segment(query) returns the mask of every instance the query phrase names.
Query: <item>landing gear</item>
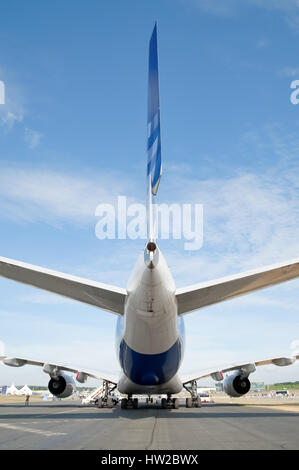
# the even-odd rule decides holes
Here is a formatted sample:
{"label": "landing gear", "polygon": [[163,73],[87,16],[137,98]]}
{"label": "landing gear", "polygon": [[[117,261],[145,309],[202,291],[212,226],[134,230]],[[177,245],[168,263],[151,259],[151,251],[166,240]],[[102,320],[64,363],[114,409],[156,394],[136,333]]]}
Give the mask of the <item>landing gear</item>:
{"label": "landing gear", "polygon": [[124,398],[121,400],[121,409],[126,409],[127,407],[128,399]]}
{"label": "landing gear", "polygon": [[167,398],[162,398],[161,403],[162,409],[166,409],[170,408],[177,409],[179,408],[179,399],[177,398],[171,398],[171,395],[169,394],[168,393]]}
{"label": "landing gear", "polygon": [[197,394],[197,383],[196,381],[192,381],[191,383],[190,381],[190,387],[186,385],[184,385],[184,387],[191,395],[191,397],[186,398],[186,407],[189,408],[195,407],[199,408],[202,406],[201,399]]}
{"label": "landing gear", "polygon": [[107,381],[103,381],[103,394],[102,396],[98,398],[97,405],[98,408],[102,408],[106,407],[109,408],[113,408],[113,407],[117,400],[112,400],[114,399],[110,396],[113,391],[116,387],[116,385],[111,383]]}
{"label": "landing gear", "polygon": [[121,401],[121,409],[125,409],[130,408],[137,409],[138,407],[138,400],[139,399],[135,398],[133,400],[132,395],[128,395],[128,398],[123,398]]}

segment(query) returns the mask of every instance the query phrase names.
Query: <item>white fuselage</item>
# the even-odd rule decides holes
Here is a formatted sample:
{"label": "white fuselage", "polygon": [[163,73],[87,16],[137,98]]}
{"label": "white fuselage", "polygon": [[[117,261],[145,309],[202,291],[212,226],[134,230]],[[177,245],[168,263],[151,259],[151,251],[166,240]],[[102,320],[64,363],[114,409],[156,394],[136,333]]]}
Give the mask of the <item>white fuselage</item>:
{"label": "white fuselage", "polygon": [[122,393],[129,394],[178,393],[182,388],[182,383],[176,374],[183,358],[184,335],[183,320],[178,317],[174,282],[165,260],[158,248],[153,252],[148,252],[146,247],[138,259],[128,284],[127,289],[128,294],[123,317],[118,318],[117,331],[117,352],[122,370],[122,374],[118,384],[118,390]]}

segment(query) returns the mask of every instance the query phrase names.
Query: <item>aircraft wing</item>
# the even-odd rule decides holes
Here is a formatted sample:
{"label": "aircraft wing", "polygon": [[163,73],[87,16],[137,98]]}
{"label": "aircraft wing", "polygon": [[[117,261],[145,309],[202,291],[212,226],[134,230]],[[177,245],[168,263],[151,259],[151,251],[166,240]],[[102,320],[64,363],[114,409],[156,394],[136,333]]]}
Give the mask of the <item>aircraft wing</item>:
{"label": "aircraft wing", "polygon": [[212,369],[208,371],[203,371],[197,375],[195,374],[191,374],[182,378],[182,381],[184,385],[194,381],[209,377],[216,381],[222,381],[225,373],[240,370],[246,376],[255,371],[256,367],[266,365],[273,364],[281,367],[291,365],[297,360],[299,359],[299,354],[291,357],[282,357],[270,358],[262,360],[249,363],[241,363],[228,366],[223,368],[217,369]]}
{"label": "aircraft wing", "polygon": [[84,383],[88,378],[93,378],[98,380],[107,381],[111,383],[116,385],[118,381],[117,377],[110,374],[82,369],[78,368],[74,368],[67,365],[53,363],[49,363],[41,361],[34,360],[26,358],[15,357],[1,356],[2,363],[8,366],[15,367],[21,367],[25,365],[30,365],[42,367],[44,372],[50,374],[57,375],[61,372],[68,372],[76,374],[76,378],[80,383]]}
{"label": "aircraft wing", "polygon": [[85,303],[122,316],[124,312],[124,305],[127,293],[125,289],[78,277],[18,261],[0,257],[0,276],[26,284]]}
{"label": "aircraft wing", "polygon": [[176,296],[178,304],[178,314],[182,315],[207,306],[211,305],[270,286],[299,277],[299,257],[288,262],[276,264],[258,269],[245,272],[235,275],[233,275],[210,281],[199,283],[188,287],[182,288],[176,290]]}

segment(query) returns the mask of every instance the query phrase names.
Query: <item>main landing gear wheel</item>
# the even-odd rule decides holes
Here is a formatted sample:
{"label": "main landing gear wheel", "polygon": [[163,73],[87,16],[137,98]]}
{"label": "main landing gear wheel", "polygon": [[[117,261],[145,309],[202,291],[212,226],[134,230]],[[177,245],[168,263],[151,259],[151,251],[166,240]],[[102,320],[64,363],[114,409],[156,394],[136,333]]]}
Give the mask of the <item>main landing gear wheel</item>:
{"label": "main landing gear wheel", "polygon": [[199,396],[193,399],[191,397],[187,398],[186,399],[186,407],[188,408],[197,407],[195,408],[200,408],[202,405],[201,399]]}
{"label": "main landing gear wheel", "polygon": [[179,407],[179,400],[180,399],[177,398],[173,399],[173,407],[174,409],[178,409]]}
{"label": "main landing gear wheel", "polygon": [[121,401],[121,409],[126,409],[127,407],[128,400],[125,398],[124,397]]}
{"label": "main landing gear wheel", "polygon": [[135,398],[133,400],[133,408],[136,409],[138,408],[138,400],[139,399]]}
{"label": "main landing gear wheel", "polygon": [[189,385],[189,384],[184,384],[184,388],[190,393],[191,397],[186,398],[186,408],[190,408],[194,407],[199,408],[203,405],[202,404],[200,396],[197,395],[197,382],[195,381],[191,381],[193,382],[190,382],[190,387],[186,386]]}
{"label": "main landing gear wheel", "polygon": [[121,409],[125,409],[130,408],[137,409],[138,407],[138,399],[136,398],[132,399],[132,397],[130,396],[127,398],[123,398],[121,401]]}
{"label": "main landing gear wheel", "polygon": [[186,406],[187,408],[191,408],[192,406],[192,399],[193,398],[190,397],[186,398]]}
{"label": "main landing gear wheel", "polygon": [[162,398],[161,401],[161,405],[162,409],[166,409],[170,408],[177,409],[179,408],[179,399],[177,398],[173,398],[172,400],[170,394],[166,400],[166,398]]}
{"label": "main landing gear wheel", "polygon": [[195,406],[199,408],[202,406],[201,398],[198,396],[196,402]]}

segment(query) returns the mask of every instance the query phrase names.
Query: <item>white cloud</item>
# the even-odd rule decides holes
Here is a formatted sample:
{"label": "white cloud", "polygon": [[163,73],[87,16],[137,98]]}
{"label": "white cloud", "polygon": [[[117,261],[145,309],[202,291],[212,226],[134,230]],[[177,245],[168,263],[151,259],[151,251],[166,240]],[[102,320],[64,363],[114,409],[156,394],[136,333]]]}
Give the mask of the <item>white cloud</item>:
{"label": "white cloud", "polygon": [[21,296],[19,300],[22,302],[26,302],[36,304],[58,305],[65,304],[71,304],[76,302],[72,300],[55,294],[45,293],[32,293],[34,294],[30,294]]}
{"label": "white cloud", "polygon": [[167,259],[169,258],[175,274],[181,278],[191,278],[197,270],[201,273],[198,277],[204,278],[219,276],[253,268],[297,257],[299,252],[298,228],[299,224],[299,176],[287,173],[274,176],[266,172],[263,174],[245,173],[241,175],[224,179],[218,178],[199,182],[190,178],[178,177],[176,182],[171,182],[176,187],[183,187],[185,200],[204,204],[203,248],[198,252],[193,252],[191,256],[181,251],[177,252],[168,248]]}
{"label": "white cloud", "polygon": [[242,2],[239,0],[190,0],[191,4],[210,14],[225,17],[237,17],[249,8],[254,8],[269,11],[275,11],[284,13],[284,18],[287,23],[294,31],[299,32],[299,5],[298,0],[242,0]]}
{"label": "white cloud", "polygon": [[5,128],[6,131],[10,131],[14,127],[15,123],[19,123],[23,121],[24,116],[22,112],[17,113],[11,111],[7,109],[6,105],[4,105],[4,108],[0,108],[0,126]]}
{"label": "white cloud", "polygon": [[[5,346],[4,342],[0,340],[0,356],[3,355],[5,355]],[[1,361],[0,363],[1,365]]]}
{"label": "white cloud", "polygon": [[292,78],[295,77],[299,77],[299,67],[285,67],[279,71],[277,72],[278,76],[283,77],[288,77]]}
{"label": "white cloud", "polygon": [[5,85],[5,103],[0,105],[0,126],[6,133],[12,131],[18,123],[20,124],[24,134],[24,139],[25,141],[31,149],[37,147],[43,134],[27,126],[26,125],[26,114],[27,116],[29,111],[25,110],[23,91],[21,86],[15,84],[15,81],[11,73],[9,73],[0,68],[0,75]]}
{"label": "white cloud", "polygon": [[[39,314],[24,314],[24,312],[0,311],[2,329],[8,330],[9,325],[14,325],[13,335],[15,340],[6,340],[6,355],[13,357],[23,357],[41,361],[69,365],[75,368],[83,368],[96,371],[117,374],[119,370],[114,348],[114,331],[115,317],[96,310],[82,307],[77,307],[78,317],[58,318],[53,315],[47,315],[42,308]],[[17,383],[48,383],[49,377],[38,367],[26,366],[17,370],[6,366],[1,372],[1,384],[11,380]],[[91,310],[95,316],[102,316],[102,321],[82,322],[82,317],[84,310],[89,317]],[[87,385],[95,383],[89,380]]]}
{"label": "white cloud", "polygon": [[296,339],[292,341],[290,345],[290,349],[291,349],[293,355],[298,355],[299,353],[299,339]]}
{"label": "white cloud", "polygon": [[13,80],[9,74],[0,67],[0,75],[5,85],[5,103],[0,105],[0,126],[7,132],[11,131],[15,125],[15,124],[23,122],[25,113],[22,94],[19,87],[16,86],[13,82]]}
{"label": "white cloud", "polygon": [[31,149],[36,148],[38,145],[42,136],[42,134],[37,131],[34,130],[27,127],[25,127],[24,132],[24,137],[25,141]]}
{"label": "white cloud", "polygon": [[264,49],[270,46],[271,42],[267,39],[266,38],[262,38],[257,41],[257,48],[260,49]]}
{"label": "white cloud", "polygon": [[95,207],[102,202],[112,203],[115,199],[129,187],[129,183],[122,182],[115,176],[102,172],[92,177],[74,176],[64,173],[41,169],[20,169],[2,167],[0,173],[0,216],[12,218],[16,221],[33,221],[41,220],[53,223],[64,221],[71,222],[79,222],[91,220],[95,220]]}

